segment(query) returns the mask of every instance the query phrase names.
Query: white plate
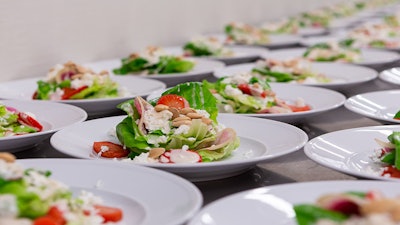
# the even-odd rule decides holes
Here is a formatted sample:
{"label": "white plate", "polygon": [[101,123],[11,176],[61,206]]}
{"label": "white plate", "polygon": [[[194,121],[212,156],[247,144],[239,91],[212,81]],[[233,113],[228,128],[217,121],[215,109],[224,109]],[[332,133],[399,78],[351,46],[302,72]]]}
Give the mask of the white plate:
{"label": "white plate", "polygon": [[6,137],[0,137],[0,152],[15,152],[24,150],[33,147],[38,144],[43,140],[49,137],[53,133],[68,126],[82,122],[87,118],[86,112],[79,108],[74,106],[51,102],[39,102],[16,100],[1,100],[6,106],[10,106],[20,111],[33,113],[38,121],[43,125],[43,130],[40,132],[26,134],[22,135]]}
{"label": "white plate", "polygon": [[[354,64],[362,65],[372,67],[380,66],[385,64],[392,63],[396,62],[396,61],[400,60],[400,54],[398,53],[384,50],[374,49],[361,49],[361,62],[355,62]],[[306,51],[306,48],[293,48],[291,49],[287,49],[270,51],[263,54],[263,58],[287,59],[294,58],[302,57],[303,53]]]}
{"label": "white plate", "polygon": [[[232,56],[225,56],[219,57],[215,56],[193,57],[196,58],[204,58],[208,59],[221,61],[227,65],[242,63],[246,62],[250,62],[258,59],[261,55],[267,51],[267,49],[263,47],[251,46],[227,46],[225,47],[233,51],[234,55]],[[165,50],[166,51],[176,55],[183,55],[184,52],[182,47],[166,47]]]}
{"label": "white plate", "polygon": [[[318,86],[336,90],[346,88],[366,82],[374,79],[379,75],[375,70],[365,67],[349,64],[345,64],[323,63],[316,62],[311,64],[311,70],[317,73],[325,75],[327,77],[332,79],[332,83],[307,83],[302,85]],[[214,72],[214,76],[220,78],[226,76],[231,76],[241,72],[249,72],[255,67],[255,63],[249,63],[245,64],[242,64],[230,66],[224,68],[218,69]]]}
{"label": "white plate", "polygon": [[344,104],[346,108],[354,112],[373,119],[386,123],[396,124],[400,123],[400,120],[393,119],[394,115],[400,110],[400,105],[398,99],[400,99],[400,90],[386,90],[384,91],[379,91],[360,94],[353,96],[346,100],[345,104]]}
{"label": "white plate", "polygon": [[26,168],[35,168],[43,170],[50,170],[53,178],[62,182],[73,188],[74,191],[85,190],[89,191],[103,198],[106,205],[122,208],[124,215],[123,221],[117,224],[130,225],[128,224],[143,225],[177,225],[182,224],[193,216],[201,207],[203,200],[200,191],[191,183],[175,175],[149,168],[125,165],[113,162],[96,161],[75,159],[25,159],[16,161],[21,164]]}
{"label": "white plate", "polygon": [[175,85],[183,82],[190,81],[200,81],[211,75],[214,70],[225,66],[224,63],[214,60],[194,58],[190,58],[195,61],[195,65],[193,69],[185,73],[156,74],[146,75],[135,75],[131,74],[123,75],[115,75],[112,70],[121,67],[121,59],[113,59],[95,62],[90,63],[86,63],[85,66],[89,67],[96,71],[106,70],[109,71],[113,78],[120,77],[144,77],[161,81],[165,83],[169,86]]}
{"label": "white plate", "polygon": [[[56,101],[77,106],[85,110],[89,116],[93,116],[106,115],[119,110],[115,107],[120,103],[137,96],[146,96],[155,91],[156,91],[166,88],[165,84],[159,81],[141,78],[131,77],[112,77],[112,79],[118,83],[120,88],[125,88],[131,95],[125,97],[109,98],[93,99],[71,100],[64,100]],[[13,80],[0,83],[0,99],[10,99],[31,100],[35,102],[44,101],[42,100],[32,100],[32,96],[37,88],[37,81],[45,79],[46,78],[27,78],[29,79]]]}
{"label": "white plate", "polygon": [[189,221],[187,225],[241,225],[245,224],[258,225],[272,224],[277,225],[297,225],[293,205],[307,203],[312,204],[321,196],[325,194],[352,191],[361,191],[380,190],[385,196],[394,197],[399,195],[400,184],[393,182],[365,181],[321,181],[317,182],[310,182],[276,185],[249,190],[231,195],[220,199],[205,206],[194,218]]}
{"label": "white plate", "polygon": [[389,83],[395,84],[396,85],[400,85],[400,68],[395,67],[397,68],[393,68],[386,70],[382,71],[379,75],[379,77],[380,79]]}
{"label": "white plate", "polygon": [[[232,156],[221,161],[207,163],[189,164],[149,164],[142,163],[137,165],[149,166],[175,173],[192,181],[201,181],[218,179],[236,175],[244,172],[253,167],[258,163],[268,161],[280,156],[300,149],[308,139],[307,135],[301,130],[291,125],[274,121],[255,118],[246,117],[238,119],[238,117],[233,115],[220,115],[218,121],[228,127],[234,128],[241,140],[241,146],[233,152]],[[109,130],[113,128],[126,117],[124,116],[119,116],[93,120],[85,122],[80,125],[75,125],[56,133],[52,136],[50,141],[52,146],[59,151],[72,156],[81,158],[102,160],[93,155],[92,146],[94,141],[108,141],[119,142],[107,134]],[[135,164],[132,162],[122,162],[120,163]]]}
{"label": "white plate", "polygon": [[400,131],[400,125],[387,125],[385,126],[377,126],[356,128],[337,131],[322,135],[313,139],[307,143],[304,149],[305,153],[309,158],[322,165],[345,173],[360,177],[363,177],[371,179],[392,180],[400,181],[400,179],[385,177],[379,175],[379,171],[382,167],[370,158],[374,153],[374,150],[382,148],[375,142],[375,138],[385,141],[392,131]]}
{"label": "white plate", "polygon": [[[291,113],[262,114],[253,113],[255,114],[235,114],[233,115],[244,116],[257,117],[276,120],[291,123],[295,123],[302,122],[304,118],[316,115],[339,107],[343,105],[346,99],[344,95],[338,92],[324,88],[307,86],[303,85],[290,85],[282,83],[270,83],[271,89],[275,92],[277,97],[281,99],[286,101],[293,102],[300,97],[300,98],[304,99],[305,103],[311,106],[311,110],[308,111]],[[164,91],[165,90],[161,91],[154,92],[146,98],[149,100],[154,99],[160,96]],[[228,113],[220,113],[226,115]]]}

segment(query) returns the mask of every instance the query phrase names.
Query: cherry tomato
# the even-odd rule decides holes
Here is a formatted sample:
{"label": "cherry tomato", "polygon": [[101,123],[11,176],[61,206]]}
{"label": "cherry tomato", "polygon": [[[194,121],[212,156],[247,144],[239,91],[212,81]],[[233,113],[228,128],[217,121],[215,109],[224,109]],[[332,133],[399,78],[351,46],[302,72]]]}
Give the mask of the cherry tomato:
{"label": "cherry tomato", "polygon": [[121,220],[123,216],[123,213],[121,209],[112,207],[99,205],[95,205],[95,209],[97,210],[98,215],[99,215],[104,218],[105,221],[103,222],[117,222]]}
{"label": "cherry tomato", "polygon": [[307,105],[303,106],[288,105],[293,112],[298,112],[307,111],[311,110],[311,107]]}
{"label": "cherry tomato", "polygon": [[181,96],[173,94],[166,94],[168,95],[161,96],[158,101],[157,104],[160,104],[167,105],[167,106],[179,109],[185,108],[190,106],[187,100]]}

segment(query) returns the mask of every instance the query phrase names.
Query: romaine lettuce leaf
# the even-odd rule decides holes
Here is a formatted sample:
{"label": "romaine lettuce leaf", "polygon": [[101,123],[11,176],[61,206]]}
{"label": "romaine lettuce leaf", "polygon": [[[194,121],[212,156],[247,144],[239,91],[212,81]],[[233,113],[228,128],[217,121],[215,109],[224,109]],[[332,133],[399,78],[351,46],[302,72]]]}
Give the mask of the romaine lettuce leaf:
{"label": "romaine lettuce leaf", "polygon": [[184,97],[189,103],[192,108],[197,109],[202,109],[207,111],[210,115],[210,119],[216,122],[216,118],[218,114],[217,101],[213,95],[210,91],[207,85],[208,85],[205,80],[203,83],[197,82],[189,82],[180,84],[164,92],[162,95],[171,94],[175,94]]}

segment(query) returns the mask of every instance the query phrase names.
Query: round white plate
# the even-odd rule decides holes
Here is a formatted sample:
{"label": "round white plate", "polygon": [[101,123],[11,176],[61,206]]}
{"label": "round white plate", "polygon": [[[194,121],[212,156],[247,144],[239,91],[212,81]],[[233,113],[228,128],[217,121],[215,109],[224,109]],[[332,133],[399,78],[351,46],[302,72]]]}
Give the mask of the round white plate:
{"label": "round white plate", "polygon": [[[306,83],[301,85],[306,85],[323,87],[336,90],[339,89],[348,88],[354,85],[358,85],[365,82],[375,79],[378,75],[378,74],[375,70],[365,67],[349,64],[345,64],[323,63],[316,62],[311,64],[311,70],[317,73],[322,74],[333,80],[329,83]],[[224,68],[218,69],[214,72],[214,76],[218,78],[227,76],[231,76],[241,72],[249,72],[255,67],[255,63],[247,63],[243,64],[228,66]]]}
{"label": "round white plate", "polygon": [[400,68],[395,67],[397,68],[393,68],[386,70],[382,71],[379,75],[379,77],[380,79],[389,83],[395,84],[396,85],[400,85]]}
{"label": "round white plate", "polygon": [[[204,58],[208,59],[221,61],[227,65],[242,63],[249,62],[256,60],[264,53],[268,50],[267,49],[263,47],[251,46],[227,46],[225,47],[233,51],[234,55],[232,56],[226,56],[218,57],[214,56],[194,57],[195,58]],[[176,55],[183,55],[184,52],[182,47],[166,47],[165,50],[166,51]]]}
{"label": "round white plate", "polygon": [[[373,67],[379,66],[390,63],[393,63],[400,60],[400,54],[395,52],[383,50],[375,49],[361,49],[361,61],[353,63],[355,64]],[[263,58],[286,59],[302,57],[303,54],[306,50],[306,48],[291,48],[293,49],[288,49],[269,51],[263,54]]]}
{"label": "round white plate", "polygon": [[320,181],[318,182],[308,182],[277,185],[248,190],[231,195],[220,199],[207,205],[189,221],[187,225],[241,225],[245,224],[260,225],[271,224],[278,225],[297,225],[293,208],[294,204],[313,204],[320,196],[331,193],[354,191],[363,191],[378,190],[382,192],[385,196],[392,197],[398,196],[399,192],[400,184],[393,182],[365,181]]}
{"label": "round white plate", "polygon": [[78,192],[82,190],[90,191],[104,199],[104,204],[121,208],[124,214],[123,220],[116,225],[126,225],[130,224],[141,225],[177,225],[182,224],[193,216],[201,207],[203,200],[200,191],[191,183],[175,175],[149,168],[134,166],[130,166],[110,161],[110,162],[75,159],[25,159],[16,161],[26,168],[35,168],[43,170],[49,170],[53,173],[51,177],[66,184]]}
{"label": "round white plate", "polygon": [[85,66],[89,67],[96,71],[107,70],[112,74],[113,78],[120,77],[144,77],[152,79],[161,81],[165,83],[169,86],[175,85],[183,82],[190,81],[200,81],[211,75],[214,70],[226,66],[222,62],[214,60],[206,59],[192,58],[195,62],[195,66],[191,71],[184,73],[157,74],[145,75],[135,75],[131,74],[123,75],[115,75],[112,70],[121,66],[121,59],[114,59],[95,62],[85,64]]}
{"label": "round white plate", "polygon": [[[155,91],[156,91],[166,88],[165,84],[159,81],[141,78],[131,77],[112,77],[112,79],[118,83],[120,88],[125,88],[130,94],[129,96],[113,98],[90,99],[72,100],[64,100],[56,101],[77,106],[83,109],[91,116],[106,115],[119,110],[115,107],[120,103],[130,99],[136,96],[146,96]],[[39,102],[44,100],[32,100],[32,96],[37,88],[37,80],[42,80],[45,78],[27,78],[29,79],[13,80],[0,83],[0,99],[10,99],[31,100],[35,102]]]}
{"label": "round white plate", "polygon": [[[257,117],[276,120],[289,123],[295,123],[302,122],[304,118],[308,117],[331,110],[339,107],[343,105],[346,99],[344,95],[338,92],[324,88],[307,86],[303,85],[290,85],[282,83],[270,83],[271,88],[276,94],[278,98],[289,102],[293,102],[297,99],[300,98],[304,99],[305,103],[311,106],[311,110],[308,111],[291,113],[262,114],[253,113],[255,114],[234,114],[232,115],[243,116]],[[146,98],[149,100],[154,99],[159,97],[165,90],[154,92]],[[224,113],[220,113],[224,115],[228,115],[230,114]]]}
{"label": "round white plate", "polygon": [[77,107],[70,105],[45,101],[39,102],[16,100],[1,100],[1,102],[22,112],[30,112],[34,114],[36,118],[43,126],[43,130],[40,132],[26,134],[22,135],[5,137],[0,137],[0,152],[15,152],[27,149],[33,147],[38,144],[43,140],[49,137],[53,133],[65,127],[85,121],[87,117],[87,113],[83,110]]}
{"label": "round white plate", "polygon": [[360,94],[353,96],[346,100],[345,104],[344,104],[346,108],[354,112],[373,119],[386,123],[396,124],[400,123],[400,120],[393,119],[394,115],[400,110],[400,105],[398,99],[400,99],[400,90],[386,90],[384,91],[379,91]]}
{"label": "round white plate", "polygon": [[394,131],[400,131],[400,126],[396,125],[387,125],[385,126],[377,126],[356,128],[337,131],[325,134],[315,138],[308,142],[304,148],[305,153],[309,158],[322,165],[339,171],[345,173],[359,177],[363,177],[371,179],[392,180],[400,181],[400,179],[385,177],[379,175],[379,171],[383,167],[378,163],[374,162],[370,157],[374,155],[374,151],[381,148],[375,141],[375,138],[386,141],[388,136]]}
{"label": "round white plate", "polygon": [[[201,181],[218,179],[233,176],[244,172],[253,167],[258,163],[267,161],[300,149],[307,142],[308,138],[304,131],[291,125],[279,122],[263,119],[246,117],[238,119],[238,117],[233,115],[220,115],[218,121],[226,126],[234,129],[241,140],[240,147],[233,152],[232,156],[221,161],[207,163],[187,164],[166,164],[136,163],[135,164],[157,168],[177,174],[192,181]],[[126,117],[124,116],[111,117],[93,120],[85,122],[80,125],[75,125],[56,133],[52,136],[50,141],[52,146],[59,151],[75,157],[90,159],[109,160],[96,157],[92,150],[93,141],[109,141],[118,142],[118,140],[109,136],[108,131],[113,128]],[[122,162],[120,163],[133,164],[133,162]]]}

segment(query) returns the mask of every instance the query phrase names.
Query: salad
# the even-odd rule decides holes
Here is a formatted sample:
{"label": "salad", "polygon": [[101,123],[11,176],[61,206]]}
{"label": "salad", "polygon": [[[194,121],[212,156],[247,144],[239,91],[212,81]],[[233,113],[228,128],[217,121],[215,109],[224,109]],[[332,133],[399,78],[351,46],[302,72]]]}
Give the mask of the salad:
{"label": "salad", "polygon": [[395,131],[387,137],[387,141],[376,139],[374,140],[382,147],[376,150],[372,156],[372,160],[383,165],[383,170],[379,171],[381,176],[393,177],[400,178],[400,160],[398,156],[400,155],[400,132]]}
{"label": "salad", "polygon": [[14,108],[6,106],[0,102],[0,137],[6,137],[26,134],[39,132],[43,130],[43,126],[38,122],[33,114],[28,112],[21,112]]}
{"label": "salad", "polygon": [[276,82],[283,82],[306,83],[328,83],[332,81],[329,78],[322,74],[319,74],[313,71],[312,71],[310,62],[308,60],[300,59],[279,60],[269,59],[264,60],[258,60],[255,65],[252,71],[253,73],[258,74],[262,77],[266,78],[267,81]]}
{"label": "salad", "polygon": [[295,18],[290,18],[288,19],[284,19],[277,21],[272,22],[268,22],[264,23],[261,27],[262,30],[268,33],[277,34],[288,33],[295,34],[297,33],[299,29],[299,25]]}
{"label": "salad", "polygon": [[380,192],[372,190],[373,191],[364,192],[352,191],[340,193],[332,193],[324,195],[318,198],[316,202],[312,204],[300,204],[294,205],[294,209],[296,216],[297,223],[300,225],[364,225],[379,225],[383,224],[388,225],[395,225],[400,223],[400,210],[399,197],[391,198],[385,197]]}
{"label": "salad", "polygon": [[128,157],[128,161],[140,162],[169,163],[188,163],[209,162],[223,159],[229,156],[239,145],[239,139],[232,128],[226,128],[216,120],[218,111],[217,110],[216,101],[207,88],[198,83],[184,83],[166,91],[160,98],[153,101],[153,105],[146,101],[140,97],[136,97],[133,101],[128,101],[118,106],[129,115],[116,126],[116,136],[122,145],[117,144],[110,142],[94,142],[93,149],[98,156],[110,158],[117,158]]}
{"label": "salad", "polygon": [[184,54],[187,56],[205,56],[226,57],[230,57],[234,56],[234,52],[231,49],[224,47],[223,43],[220,42],[217,38],[213,37],[196,37],[184,45],[183,50],[184,48]]}
{"label": "salad", "polygon": [[400,111],[399,111],[394,115],[393,119],[395,119],[400,120]]}
{"label": "salad", "polygon": [[64,184],[51,178],[51,172],[32,169],[25,169],[15,161],[15,157],[8,153],[0,153],[0,224],[37,225],[81,225],[85,224],[96,225],[106,224],[109,225],[116,224],[123,218],[123,213],[121,209],[103,205],[102,199],[89,192],[82,191],[78,197],[73,197],[70,189]]}
{"label": "salad", "polygon": [[147,48],[143,52],[131,54],[129,57],[121,59],[122,63],[121,67],[113,70],[114,73],[120,75],[125,75],[130,73],[137,74],[145,75],[150,74],[159,74],[180,73],[184,73],[192,70],[195,64],[192,60],[179,56],[172,55],[165,52],[162,48],[152,46]]}
{"label": "salad", "polygon": [[37,89],[33,95],[32,99],[49,100],[70,100],[83,99],[106,98],[110,98],[129,95],[126,90],[118,89],[118,84],[111,80],[107,71],[103,71],[99,73],[96,73],[89,69],[76,64],[72,62],[68,62],[63,65],[59,64],[50,69],[46,80],[41,80],[37,82]]}
{"label": "salad", "polygon": [[227,37],[226,43],[231,44],[245,44],[252,45],[254,44],[259,45],[263,45],[271,43],[269,37],[268,33],[259,28],[251,26],[252,25],[236,22],[232,22],[225,27],[225,33]]}
{"label": "salad", "polygon": [[218,103],[219,112],[230,113],[290,113],[294,112],[307,111],[311,109],[311,107],[305,103],[303,99],[299,98],[291,104],[281,99],[277,98],[275,93],[264,79],[257,78],[250,72],[246,73],[240,73],[230,76],[221,78],[214,83],[210,83],[206,81],[203,81],[205,87],[211,90]]}
{"label": "salad", "polygon": [[332,62],[355,62],[360,61],[361,57],[361,53],[359,49],[346,47],[335,42],[328,42],[324,43],[319,43],[312,46],[308,47],[306,51],[304,52],[303,57],[313,61]]}
{"label": "salad", "polygon": [[365,24],[356,28],[349,32],[348,37],[351,40],[353,40],[353,46],[365,47],[384,48],[396,48],[400,47],[400,42],[397,38],[400,36],[400,32],[399,28],[393,27],[388,25],[384,23],[379,23],[375,24]]}

